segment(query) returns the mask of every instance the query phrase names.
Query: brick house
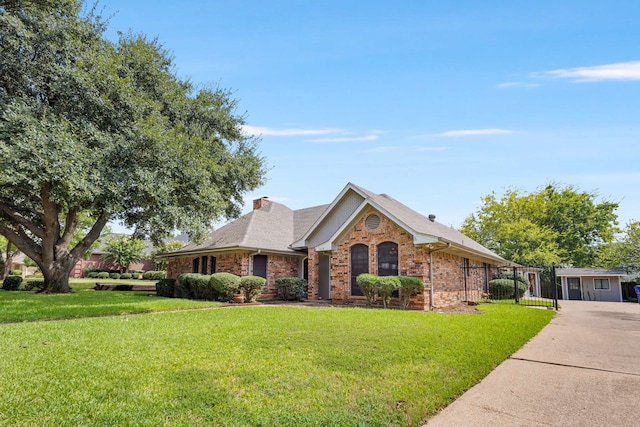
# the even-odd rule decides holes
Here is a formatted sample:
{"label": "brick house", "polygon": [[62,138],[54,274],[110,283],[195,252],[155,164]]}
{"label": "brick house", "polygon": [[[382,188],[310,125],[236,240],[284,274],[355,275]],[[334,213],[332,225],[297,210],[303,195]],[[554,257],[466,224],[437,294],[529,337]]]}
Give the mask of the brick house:
{"label": "brick house", "polygon": [[[169,261],[168,276],[176,279],[181,273],[196,272],[206,274],[217,272],[227,272],[239,275],[257,275],[267,278],[267,284],[261,298],[273,298],[275,293],[275,278],[287,276],[305,277],[309,282],[309,300],[331,300],[335,302],[364,303],[364,298],[355,282],[357,275],[368,272],[379,275],[404,275],[418,277],[425,283],[424,292],[411,301],[412,308],[423,309],[479,299],[487,289],[490,267],[512,265],[508,261],[452,228],[436,222],[434,216],[425,217],[385,194],[375,194],[349,182],[331,204],[293,211],[282,204],[261,198],[254,201],[253,211],[213,232],[202,244],[190,244],[178,251],[166,255]],[[396,297],[391,305],[399,303]]]}

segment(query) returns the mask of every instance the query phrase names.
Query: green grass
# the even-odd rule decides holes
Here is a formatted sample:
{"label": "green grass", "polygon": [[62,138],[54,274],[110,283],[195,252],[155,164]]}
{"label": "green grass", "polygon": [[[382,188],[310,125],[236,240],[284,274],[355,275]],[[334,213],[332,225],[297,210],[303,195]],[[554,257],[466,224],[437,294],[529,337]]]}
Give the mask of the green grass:
{"label": "green grass", "polygon": [[511,305],[482,304],[483,315],[455,315],[407,311],[348,308],[297,308],[277,306],[260,306],[211,310],[0,325],[3,356],[0,361],[0,425],[172,426],[177,425],[272,426],[364,426],[417,425],[481,379],[540,330],[552,317],[554,312]]}
{"label": "green grass", "polygon": [[[203,308],[220,306],[218,302],[184,300],[156,297],[153,293],[138,291],[94,291],[95,279],[74,279],[71,283],[73,293],[47,295],[21,291],[0,291],[0,323],[77,318],[86,317],[128,314]],[[134,281],[138,284],[155,284],[155,282]]]}

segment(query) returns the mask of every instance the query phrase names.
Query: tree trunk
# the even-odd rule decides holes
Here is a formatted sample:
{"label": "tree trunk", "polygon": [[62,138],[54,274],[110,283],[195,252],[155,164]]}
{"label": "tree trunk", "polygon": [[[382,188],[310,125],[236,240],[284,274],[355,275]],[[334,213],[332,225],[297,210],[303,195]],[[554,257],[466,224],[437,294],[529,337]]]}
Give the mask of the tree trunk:
{"label": "tree trunk", "polygon": [[65,257],[65,259],[58,260],[54,265],[48,266],[39,266],[44,276],[44,293],[69,293],[71,290],[69,284],[69,276],[75,264],[73,261],[72,257]]}

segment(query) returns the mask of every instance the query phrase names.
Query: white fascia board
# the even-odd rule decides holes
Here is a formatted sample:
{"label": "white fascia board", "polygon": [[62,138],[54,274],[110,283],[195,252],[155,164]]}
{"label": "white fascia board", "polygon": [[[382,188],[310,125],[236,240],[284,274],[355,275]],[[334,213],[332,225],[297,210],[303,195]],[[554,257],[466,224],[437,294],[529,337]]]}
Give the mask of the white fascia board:
{"label": "white fascia board", "polygon": [[306,248],[306,241],[315,230],[333,210],[339,202],[346,194],[350,190],[354,191],[366,200],[367,196],[361,193],[352,183],[348,183],[322,214],[299,240],[291,244],[290,247],[294,249],[299,248]]}
{"label": "white fascia board", "polygon": [[433,236],[427,235],[417,234],[419,235],[413,235],[414,243],[415,246],[419,245],[435,243],[440,241],[438,238]]}

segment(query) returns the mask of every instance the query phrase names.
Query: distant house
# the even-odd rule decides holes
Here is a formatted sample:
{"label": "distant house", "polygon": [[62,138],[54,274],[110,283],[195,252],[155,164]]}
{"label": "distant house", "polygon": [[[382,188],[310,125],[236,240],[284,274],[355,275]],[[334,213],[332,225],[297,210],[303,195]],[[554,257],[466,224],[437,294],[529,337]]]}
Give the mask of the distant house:
{"label": "distant house", "polygon": [[[110,270],[119,270],[119,266],[111,262],[105,260],[103,256],[105,253],[104,248],[105,242],[112,238],[120,236],[121,234],[111,233],[101,238],[102,242],[96,249],[92,251],[87,259],[82,258],[75,265],[71,272],[70,277],[75,278],[82,278],[85,269],[91,267]],[[150,258],[152,247],[151,243],[147,241],[147,247],[145,251],[149,255],[149,259],[144,259],[138,263],[129,264],[129,270],[139,270],[150,271],[155,269],[153,263]]]}
{"label": "distant house", "polygon": [[561,278],[562,296],[566,300],[614,301],[619,302],[623,301],[623,297],[621,285],[622,279],[627,273],[617,270],[613,270],[597,268],[560,268],[556,270],[556,276]]}
{"label": "distant house", "polygon": [[330,204],[295,210],[265,198],[254,200],[253,211],[215,231],[202,244],[190,244],[178,251],[166,255],[169,261],[168,276],[176,279],[180,274],[194,272],[206,274],[217,272],[227,272],[239,275],[257,275],[268,279],[262,298],[275,297],[275,281],[278,277],[293,276],[307,278],[309,285],[309,300],[323,299],[335,302],[361,303],[365,301],[355,280],[360,273],[371,273],[379,275],[406,275],[420,278],[425,284],[425,291],[412,300],[411,307],[422,309],[452,304],[459,301],[478,300],[487,289],[491,267],[513,265],[504,259],[456,230],[435,221],[435,216],[425,217],[385,194],[376,194],[353,184],[349,183]]}

